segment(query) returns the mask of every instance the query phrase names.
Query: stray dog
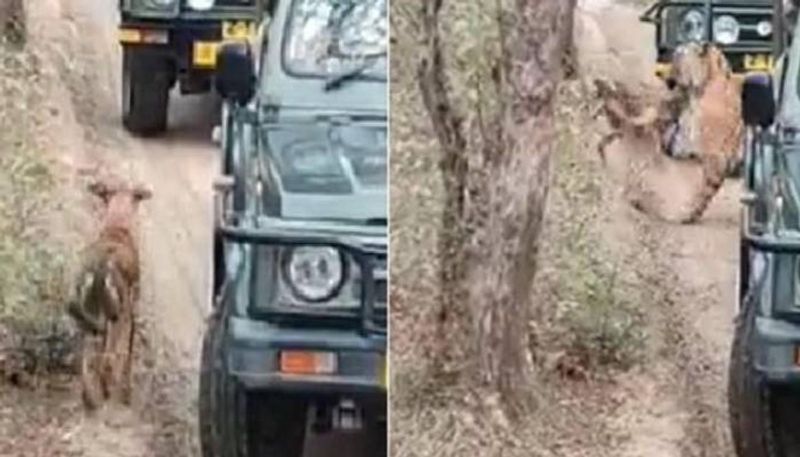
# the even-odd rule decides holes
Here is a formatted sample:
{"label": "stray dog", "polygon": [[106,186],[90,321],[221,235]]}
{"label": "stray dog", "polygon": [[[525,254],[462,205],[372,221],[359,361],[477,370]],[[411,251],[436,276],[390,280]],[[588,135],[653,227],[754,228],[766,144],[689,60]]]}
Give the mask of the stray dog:
{"label": "stray dog", "polygon": [[126,404],[130,404],[133,351],[136,313],[135,309],[138,298],[140,274],[137,244],[134,236],[135,228],[135,215],[139,202],[151,198],[151,192],[141,187],[133,187],[96,182],[89,186],[89,191],[102,200],[104,213],[100,230],[96,239],[87,247],[73,297],[66,309],[85,335],[80,367],[83,401],[88,410],[97,409],[103,400],[114,397]]}

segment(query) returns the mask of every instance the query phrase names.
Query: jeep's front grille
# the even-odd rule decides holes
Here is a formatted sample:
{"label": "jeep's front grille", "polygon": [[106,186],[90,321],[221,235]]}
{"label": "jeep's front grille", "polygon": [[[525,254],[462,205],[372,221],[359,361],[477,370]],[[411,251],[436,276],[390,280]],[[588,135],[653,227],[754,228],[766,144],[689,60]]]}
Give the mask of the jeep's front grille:
{"label": "jeep's front grille", "polygon": [[757,31],[758,24],[763,21],[767,21],[772,22],[772,11],[768,8],[721,7],[714,8],[714,18],[724,15],[729,15],[735,17],[740,26],[740,31],[739,40],[730,46],[738,47],[742,46],[749,47],[770,47],[773,39],[771,34],[764,37],[760,36]]}
{"label": "jeep's front grille", "polygon": [[244,6],[252,6],[255,0],[215,0],[215,6],[229,7]]}
{"label": "jeep's front grille", "polygon": [[388,299],[387,276],[388,278],[387,258],[385,254],[376,259],[374,272],[373,273],[375,284],[375,304],[373,312],[373,319],[376,326],[382,329],[386,329],[387,325],[387,305]]}
{"label": "jeep's front grille", "polygon": [[[255,4],[255,0],[215,0],[214,7],[221,7],[225,8],[236,7],[251,7]],[[193,11],[189,6],[189,0],[183,0],[182,4],[185,9],[186,7],[189,11]]]}
{"label": "jeep's front grille", "polygon": [[[365,246],[370,252],[371,257],[374,299],[371,305],[371,317],[366,324],[380,331],[386,330],[387,325],[387,308],[388,294],[387,279],[388,275],[386,246]],[[354,288],[360,294],[363,289],[361,286]],[[369,306],[369,303],[364,303],[364,306]]]}

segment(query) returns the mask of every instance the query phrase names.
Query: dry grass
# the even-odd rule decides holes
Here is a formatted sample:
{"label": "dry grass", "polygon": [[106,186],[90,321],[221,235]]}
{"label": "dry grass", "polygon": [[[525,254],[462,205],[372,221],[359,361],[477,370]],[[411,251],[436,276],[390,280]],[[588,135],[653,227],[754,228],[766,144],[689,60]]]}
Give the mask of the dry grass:
{"label": "dry grass", "polygon": [[[636,365],[644,342],[636,283],[621,271],[622,255],[604,243],[603,228],[606,217],[602,209],[612,197],[593,152],[597,137],[592,131],[594,107],[588,89],[579,82],[568,83],[562,92],[559,116],[561,150],[556,158],[541,260],[542,267],[536,282],[536,322],[530,322],[538,375],[532,382],[538,401],[535,413],[518,424],[507,424],[491,396],[452,385],[437,385],[429,379],[422,365],[425,330],[434,319],[430,312],[438,291],[436,247],[443,190],[437,168],[438,149],[416,88],[415,68],[419,57],[413,7],[395,1],[392,14],[394,43],[392,55],[392,290],[392,455],[401,457],[422,456],[485,456],[613,455],[618,438],[601,421],[614,407],[607,395],[613,375]],[[451,64],[455,71],[464,70],[454,84],[459,85],[480,71],[469,68],[469,59],[460,58],[486,46],[474,46],[462,41],[452,50],[458,57]],[[463,34],[466,21],[459,20],[467,9],[449,11],[448,35],[461,29],[459,36],[481,41],[480,33]],[[469,93],[458,103],[469,106],[475,93]]]}
{"label": "dry grass", "polygon": [[56,183],[52,170],[54,166],[37,141],[43,95],[40,88],[42,78],[38,61],[20,45],[18,37],[11,43],[3,41],[0,45],[0,374],[15,374],[19,371],[37,371],[65,363],[69,357],[72,334],[66,325],[61,312],[62,301],[67,291],[65,270],[71,252],[67,246],[53,240],[50,216],[56,208],[54,194]]}

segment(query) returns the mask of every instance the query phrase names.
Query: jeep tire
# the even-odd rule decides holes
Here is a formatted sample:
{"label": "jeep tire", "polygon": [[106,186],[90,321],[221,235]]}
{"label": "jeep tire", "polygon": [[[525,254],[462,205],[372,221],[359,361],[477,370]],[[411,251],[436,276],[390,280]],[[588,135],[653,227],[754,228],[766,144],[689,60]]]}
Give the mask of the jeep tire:
{"label": "jeep tire", "polygon": [[305,403],[289,397],[266,395],[246,391],[236,379],[223,373],[220,379],[219,402],[221,407],[217,419],[221,426],[219,448],[221,453],[213,457],[303,457],[307,411]]}
{"label": "jeep tire", "polygon": [[306,402],[299,398],[269,395],[246,391],[240,383],[228,373],[224,364],[224,304],[222,309],[214,311],[203,341],[200,380],[198,418],[201,452],[202,457],[302,457],[306,430],[307,407]]}
{"label": "jeep tire", "polygon": [[250,444],[249,454],[242,454],[236,457],[251,457],[272,456],[299,457],[303,456],[307,425],[307,402],[299,397],[280,395],[256,395],[249,396],[247,406],[253,408],[249,415],[248,421]]}
{"label": "jeep tire", "polygon": [[131,133],[142,136],[153,136],[164,132],[167,128],[169,97],[170,89],[173,83],[173,75],[172,64],[168,58],[145,48],[127,47],[123,49],[122,82],[122,119],[124,127]]}
{"label": "jeep tire", "polygon": [[219,409],[217,403],[219,374],[222,367],[214,365],[218,360],[213,356],[219,352],[220,337],[220,319],[217,313],[213,313],[204,336],[202,345],[199,387],[198,416],[201,457],[222,457],[219,447],[220,437],[220,432],[217,418]]}
{"label": "jeep tire", "polygon": [[730,363],[728,395],[731,431],[737,457],[787,457],[800,455],[800,436],[796,432],[796,427],[800,420],[800,392],[786,387],[771,385],[754,369],[754,336],[756,317],[756,302],[749,292],[737,319]]}
{"label": "jeep tire", "polygon": [[367,433],[367,443],[366,455],[373,457],[384,457],[388,455],[387,438],[387,423],[385,419],[382,420],[374,418],[368,422],[366,433]]}

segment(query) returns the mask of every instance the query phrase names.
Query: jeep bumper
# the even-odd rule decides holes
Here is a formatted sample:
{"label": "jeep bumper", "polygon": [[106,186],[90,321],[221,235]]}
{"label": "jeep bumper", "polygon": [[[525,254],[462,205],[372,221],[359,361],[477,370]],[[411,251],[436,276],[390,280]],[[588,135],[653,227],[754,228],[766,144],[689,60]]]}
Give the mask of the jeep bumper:
{"label": "jeep bumper", "polygon": [[763,375],[767,382],[783,384],[792,383],[800,383],[800,360],[798,360],[798,350],[800,350],[800,325],[777,319],[762,317],[757,317],[755,326],[754,345],[755,354],[754,367],[756,371]]}
{"label": "jeep bumper", "polygon": [[205,20],[189,21],[127,20],[120,23],[118,33],[118,41],[124,46],[146,46],[156,52],[160,52],[174,60],[179,71],[200,70],[211,71],[215,69],[217,48],[222,42],[232,40],[250,40],[256,35],[256,23],[251,20],[211,21]]}
{"label": "jeep bumper", "polygon": [[[382,335],[365,336],[357,331],[327,329],[323,330],[280,327],[266,322],[232,317],[229,321],[229,337],[226,342],[227,368],[229,374],[238,379],[247,390],[278,391],[317,394],[361,394],[386,395],[388,380],[386,358],[386,337]],[[287,351],[296,352],[311,352],[332,354],[335,359],[335,367],[332,371],[318,374],[295,374],[284,372],[281,362],[281,355]]]}
{"label": "jeep bumper", "polygon": [[[739,75],[744,75],[753,72],[772,72],[774,65],[773,59],[769,54],[761,52],[755,52],[751,53],[732,53],[726,54],[733,73]],[[666,78],[670,71],[672,66],[666,57],[662,57],[656,64],[655,72],[656,76],[662,79]]]}

